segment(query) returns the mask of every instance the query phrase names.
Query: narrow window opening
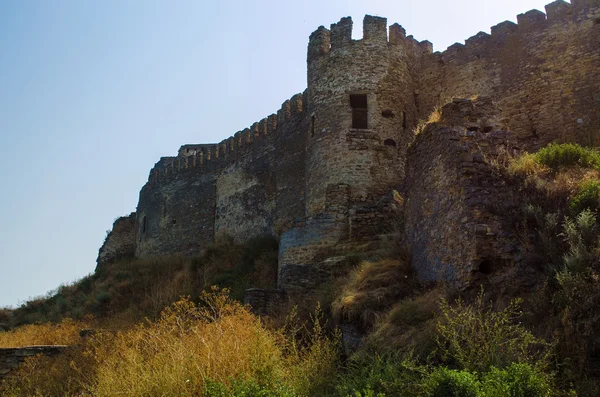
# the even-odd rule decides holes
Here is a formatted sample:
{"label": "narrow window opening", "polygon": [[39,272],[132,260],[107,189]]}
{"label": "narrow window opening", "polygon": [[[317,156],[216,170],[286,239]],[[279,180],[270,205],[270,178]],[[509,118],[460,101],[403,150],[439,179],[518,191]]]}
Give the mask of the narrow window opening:
{"label": "narrow window opening", "polygon": [[174,226],[177,222],[176,219],[172,219],[172,223]]}
{"label": "narrow window opening", "polygon": [[391,110],[387,109],[382,111],[382,116],[385,118],[392,118],[394,117],[394,113]]}
{"label": "narrow window opening", "polygon": [[310,131],[311,137],[314,137],[315,131],[315,115],[312,115],[311,118],[311,122]]}
{"label": "narrow window opening", "polygon": [[384,145],[387,146],[396,147],[397,145],[395,141],[396,140],[391,139],[387,139],[384,141]]}
{"label": "narrow window opening", "polygon": [[142,231],[141,229],[142,234],[145,234],[146,232],[147,223],[147,219],[146,216],[143,216],[142,221]]}
{"label": "narrow window opening", "polygon": [[350,102],[352,109],[352,128],[359,129],[368,129],[368,117],[367,94],[356,94],[354,95],[350,95]]}
{"label": "narrow window opening", "polygon": [[406,112],[402,112],[402,128],[405,129],[407,128],[407,123]]}

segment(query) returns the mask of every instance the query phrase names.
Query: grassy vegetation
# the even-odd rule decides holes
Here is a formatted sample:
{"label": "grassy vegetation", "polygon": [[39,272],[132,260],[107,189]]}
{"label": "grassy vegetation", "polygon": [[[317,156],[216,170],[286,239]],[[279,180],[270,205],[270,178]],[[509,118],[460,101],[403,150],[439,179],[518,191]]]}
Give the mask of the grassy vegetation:
{"label": "grassy vegetation", "polygon": [[334,317],[338,322],[347,321],[356,323],[368,330],[375,322],[379,313],[393,303],[414,292],[416,288],[410,264],[406,261],[398,259],[384,259],[377,262],[362,262],[348,275],[341,292],[332,305],[332,310]]}
{"label": "grassy vegetation", "polygon": [[29,360],[0,386],[2,396],[44,396],[48,395],[109,396],[182,396],[253,395],[267,396],[327,395],[337,360],[337,337],[325,335],[321,317],[317,311],[310,325],[294,323],[280,330],[269,330],[248,309],[229,297],[228,292],[215,290],[203,293],[198,305],[188,299],[180,300],[163,311],[159,318],[120,332],[106,332],[95,335],[85,344],[74,349],[70,354],[52,358],[38,357]]}
{"label": "grassy vegetation", "polygon": [[70,285],[64,285],[42,297],[31,300],[15,310],[0,312],[0,324],[4,323],[5,328],[41,322],[59,322],[64,318],[83,319],[91,314],[96,320],[94,325],[120,329],[142,321],[147,317],[156,318],[165,307],[178,300],[180,296],[199,296],[200,292],[214,285],[224,288],[229,288],[233,297],[242,300],[245,289],[252,287],[272,287],[276,285],[278,243],[273,237],[258,237],[238,246],[229,238],[223,238],[207,249],[204,255],[197,258],[167,257],[125,260],[100,268],[97,272]]}
{"label": "grassy vegetation", "polygon": [[[600,178],[598,152],[575,145],[551,145],[538,152],[512,159],[504,168],[507,184],[517,182],[522,206],[516,213],[506,214],[529,257],[539,279],[532,293],[505,297],[489,286],[484,290],[455,292],[442,284],[420,286],[413,276],[411,262],[398,254],[358,262],[348,275],[323,286],[330,306],[318,307],[306,321],[296,314],[308,312],[309,296],[300,306],[267,321],[257,317],[239,302],[246,287],[267,287],[275,285],[277,242],[265,237],[240,246],[225,238],[196,259],[170,258],[117,262],[71,286],[63,286],[46,298],[35,300],[14,311],[0,310],[0,322],[13,326],[39,321],[44,323],[17,327],[8,332],[0,332],[0,347],[45,343],[76,345],[64,356],[31,358],[0,385],[1,396],[96,396],[131,395],[160,396],[235,396],[444,397],[449,396],[498,397],[600,396],[600,315],[600,226],[598,210]],[[341,336],[330,323],[355,325],[364,332],[362,348],[353,353],[342,349]],[[77,338],[78,329],[100,325],[104,330],[84,340]],[[400,209],[402,202],[400,195],[393,200]],[[180,298],[181,294],[199,298]]]}
{"label": "grassy vegetation", "polygon": [[[159,318],[120,332],[103,332],[96,334],[64,355],[53,357],[37,357],[30,359],[0,385],[2,396],[115,396],[119,395],[172,396],[428,396],[544,396],[557,395],[552,374],[544,371],[543,360],[538,360],[548,347],[541,343],[541,355],[528,355],[530,333],[519,325],[510,325],[514,307],[501,311],[461,303],[456,306],[442,303],[436,331],[437,347],[428,360],[418,359],[409,354],[389,353],[379,355],[363,350],[344,363],[340,355],[338,332],[329,333],[323,319],[323,313],[317,310],[308,323],[300,323],[292,313],[284,327],[277,329],[268,328],[244,306],[229,297],[227,291],[214,289],[202,294],[198,304],[186,299],[180,300],[163,311]],[[486,354],[484,361],[463,351],[474,352],[482,341],[491,341],[486,351],[493,357],[504,357],[506,360],[491,360]],[[507,330],[515,342],[525,342],[524,347],[511,344],[508,351],[496,337]],[[463,338],[463,332],[470,324],[467,320],[483,326],[476,326],[471,338]],[[20,329],[13,333],[26,332]]]}

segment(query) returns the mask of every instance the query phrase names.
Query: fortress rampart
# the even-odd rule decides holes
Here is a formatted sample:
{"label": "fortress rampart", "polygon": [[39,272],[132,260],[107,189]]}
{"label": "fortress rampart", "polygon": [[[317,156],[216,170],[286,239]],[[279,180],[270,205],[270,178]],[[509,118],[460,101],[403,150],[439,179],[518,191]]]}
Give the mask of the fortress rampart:
{"label": "fortress rampart", "polygon": [[517,24],[507,21],[491,27],[491,35],[481,32],[466,40],[464,45],[457,43],[441,53],[436,53],[425,59],[423,66],[419,99],[423,118],[433,107],[454,97],[468,98],[479,95],[492,97],[504,114],[506,127],[516,133],[521,144],[528,149],[538,148],[552,141],[574,141],[590,145],[598,145],[600,89],[600,22],[598,9],[600,4],[597,0],[574,0],[572,4],[559,0],[546,5],[546,14],[534,9],[517,16]]}
{"label": "fortress rampart", "polygon": [[[283,290],[301,290],[320,278],[311,276],[316,263],[323,262],[336,247],[374,241],[395,228],[389,204],[392,189],[412,185],[416,195],[428,196],[419,186],[419,178],[436,178],[423,165],[433,155],[449,158],[461,151],[448,136],[420,137],[412,151],[415,127],[436,108],[455,97],[489,96],[501,114],[492,128],[510,131],[514,146],[530,151],[552,141],[572,141],[597,145],[600,131],[600,0],[573,0],[572,4],[559,0],[547,5],[545,14],[534,9],[518,16],[517,24],[506,21],[491,28],[491,34],[481,32],[443,52],[432,53],[432,43],[413,39],[398,23],[388,27],[386,18],[367,16],[363,19],[363,39],[352,40],[353,20],[347,16],[328,28],[321,26],[309,37],[307,52],[307,89],[282,103],[281,109],[218,143],[182,145],[175,157],[163,157],[157,162],[140,194],[135,223],[135,257],[174,254],[197,255],[220,234],[228,234],[241,241],[260,233],[280,236],[279,285]],[[422,261],[440,257],[442,248],[431,254],[427,235],[416,231],[412,238],[424,251],[414,252]],[[435,227],[435,223],[424,225],[413,216],[422,210],[414,199],[407,215],[417,227]],[[470,132],[489,134],[486,126],[472,124]],[[481,255],[469,254],[474,268]],[[450,196],[459,201],[467,196]],[[471,213],[467,205],[463,213]]]}

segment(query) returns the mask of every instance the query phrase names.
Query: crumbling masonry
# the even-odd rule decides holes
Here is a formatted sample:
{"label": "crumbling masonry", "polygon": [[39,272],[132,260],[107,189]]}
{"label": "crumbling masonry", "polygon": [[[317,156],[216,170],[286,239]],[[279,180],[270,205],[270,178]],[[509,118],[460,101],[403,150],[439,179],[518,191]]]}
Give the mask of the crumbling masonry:
{"label": "crumbling masonry", "polygon": [[[228,234],[240,241],[258,234],[272,234],[280,237],[279,268],[279,289],[292,293],[312,288],[326,277],[329,260],[336,248],[373,240],[395,228],[389,203],[391,190],[404,186],[407,242],[418,274],[426,281],[441,277],[465,283],[476,271],[487,271],[490,261],[505,260],[511,255],[509,239],[503,240],[497,222],[478,205],[497,189],[476,186],[482,166],[477,149],[486,146],[507,145],[530,151],[553,141],[598,145],[600,129],[600,0],[558,1],[547,5],[545,14],[536,9],[517,16],[518,24],[506,21],[491,28],[491,35],[482,32],[441,52],[432,53],[432,44],[409,37],[398,23],[388,27],[385,18],[365,16],[362,40],[352,40],[352,19],[344,18],[329,28],[319,27],[309,38],[307,62],[307,90],[284,102],[280,110],[217,144],[182,145],[176,157],[163,157],[155,165],[141,191],[136,213],[117,221],[99,254],[99,266],[120,256],[143,257],[172,254],[197,255],[220,234]],[[414,128],[437,107],[457,97],[468,98],[485,95],[493,102],[454,101],[441,119],[448,129],[428,128],[415,140]],[[477,113],[492,106],[493,119]]]}

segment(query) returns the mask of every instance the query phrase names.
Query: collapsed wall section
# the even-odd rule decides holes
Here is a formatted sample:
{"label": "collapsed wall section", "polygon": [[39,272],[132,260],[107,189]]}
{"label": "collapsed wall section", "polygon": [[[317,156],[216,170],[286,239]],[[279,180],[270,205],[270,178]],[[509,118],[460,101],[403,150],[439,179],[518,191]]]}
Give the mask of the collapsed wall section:
{"label": "collapsed wall section", "polygon": [[559,0],[547,5],[545,14],[535,9],[517,16],[518,24],[506,21],[491,28],[491,35],[481,32],[466,40],[465,44],[454,44],[442,53],[435,53],[425,59],[421,79],[421,118],[425,118],[434,107],[456,97],[489,96],[496,99],[506,118],[506,127],[515,132],[522,145],[529,149],[536,149],[552,141],[573,141],[590,145],[600,145],[599,130],[600,118],[600,3],[596,0],[581,0],[570,3]]}
{"label": "collapsed wall section", "polygon": [[513,262],[519,245],[503,223],[505,214],[495,213],[494,208],[509,208],[514,197],[502,182],[495,177],[488,159],[498,158],[501,153],[514,150],[514,135],[498,129],[499,117],[494,117],[493,106],[490,101],[456,100],[442,108],[441,122],[429,124],[417,137],[410,149],[408,157],[404,215],[406,243],[410,250],[413,265],[419,278],[425,282],[446,281],[460,288],[468,286],[473,279],[488,274]]}
{"label": "collapsed wall section", "polygon": [[135,255],[136,239],[136,230],[135,223],[137,214],[133,211],[130,215],[116,219],[103,244],[99,251],[96,270],[108,264],[121,259],[131,258]]}

